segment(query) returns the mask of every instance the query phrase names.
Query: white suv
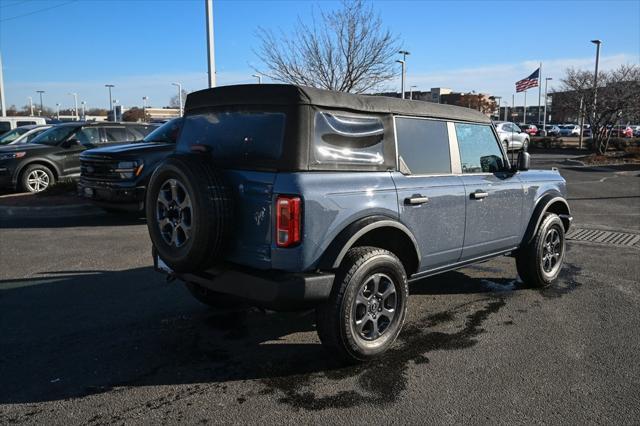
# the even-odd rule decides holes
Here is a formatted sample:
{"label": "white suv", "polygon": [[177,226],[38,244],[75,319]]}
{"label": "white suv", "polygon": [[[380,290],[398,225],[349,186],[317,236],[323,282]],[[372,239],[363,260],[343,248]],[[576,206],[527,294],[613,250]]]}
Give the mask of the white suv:
{"label": "white suv", "polygon": [[515,123],[509,122],[494,122],[494,125],[501,141],[506,150],[520,150],[527,151],[530,140],[529,135],[521,130]]}

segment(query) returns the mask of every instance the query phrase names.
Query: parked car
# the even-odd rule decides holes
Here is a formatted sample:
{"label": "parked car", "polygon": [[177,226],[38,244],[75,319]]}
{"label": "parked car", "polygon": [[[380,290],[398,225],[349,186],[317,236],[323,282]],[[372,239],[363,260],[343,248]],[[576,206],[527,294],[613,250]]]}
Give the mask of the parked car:
{"label": "parked car", "polygon": [[11,116],[7,117],[0,117],[0,136],[18,127],[30,125],[43,125],[47,124],[44,118],[40,117],[16,116]]}
{"label": "parked car", "polygon": [[149,180],[159,162],[174,151],[176,139],[182,123],[181,117],[169,121],[146,136],[142,142],[98,148],[85,151],[80,155],[81,169],[81,175],[78,187],[78,192],[80,196],[88,198],[95,204],[110,212],[129,211],[142,211],[144,207],[144,198]]}
{"label": "parked car", "polygon": [[530,139],[529,135],[521,130],[515,123],[509,122],[494,122],[494,125],[499,137],[501,140],[505,149],[509,151],[514,150],[520,150],[527,151]]}
{"label": "parked car", "polygon": [[337,356],[350,361],[365,361],[382,354],[394,343],[405,321],[409,282],[505,254],[515,256],[518,273],[527,285],[545,287],[558,277],[565,254],[565,234],[571,223],[565,182],[557,170],[529,171],[529,154],[521,151],[516,165],[511,165],[491,121],[483,114],[467,108],[274,84],[215,87],[187,95],[184,123],[174,153],[165,159],[151,176],[146,198],[146,214],[155,268],[183,281],[198,300],[213,307],[229,306],[240,301],[278,309],[316,308],[316,326],[322,344]]}
{"label": "parked car", "polygon": [[518,126],[521,130],[522,131],[526,133],[530,136],[536,136],[538,133],[538,128],[536,125],[532,124],[520,124],[522,125],[518,125]]}
{"label": "parked car", "polygon": [[618,126],[614,126],[611,130],[611,137],[621,137],[630,138],[634,136],[634,132],[631,126],[621,125],[616,125]]}
{"label": "parked car", "polygon": [[579,136],[580,134],[580,127],[579,125],[571,124],[565,124],[558,126],[559,128],[560,136]]}
{"label": "parked car", "polygon": [[12,145],[6,145],[0,148],[0,186],[12,188],[29,192],[40,192],[60,178],[77,178],[80,173],[80,153],[87,149],[103,145],[121,143],[132,140],[139,140],[152,130],[152,126],[138,124],[102,122],[98,123],[80,122],[73,122],[55,126],[41,133],[28,144]]}
{"label": "parked car", "polygon": [[27,125],[25,126],[18,127],[6,133],[0,137],[0,145],[13,145],[17,144],[28,143],[41,133],[52,127],[49,125]]}
{"label": "parked car", "polygon": [[545,126],[546,134],[547,136],[556,137],[560,136],[560,128],[556,125],[547,125]]}

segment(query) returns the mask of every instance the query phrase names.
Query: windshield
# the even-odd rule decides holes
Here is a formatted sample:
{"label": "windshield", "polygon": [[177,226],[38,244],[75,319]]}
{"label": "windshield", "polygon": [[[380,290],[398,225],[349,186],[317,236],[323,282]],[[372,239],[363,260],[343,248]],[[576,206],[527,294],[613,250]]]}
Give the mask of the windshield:
{"label": "windshield", "polygon": [[169,121],[156,129],[150,133],[144,138],[144,142],[172,143],[176,143],[177,137],[182,123],[182,119],[178,118]]}
{"label": "windshield", "polygon": [[8,144],[19,138],[22,135],[28,131],[30,129],[20,128],[16,128],[1,136],[0,139],[0,145],[3,145]]}
{"label": "windshield", "polygon": [[65,140],[73,133],[78,129],[78,127],[72,126],[57,126],[49,129],[45,131],[32,140],[32,143],[50,145],[56,145],[61,142]]}

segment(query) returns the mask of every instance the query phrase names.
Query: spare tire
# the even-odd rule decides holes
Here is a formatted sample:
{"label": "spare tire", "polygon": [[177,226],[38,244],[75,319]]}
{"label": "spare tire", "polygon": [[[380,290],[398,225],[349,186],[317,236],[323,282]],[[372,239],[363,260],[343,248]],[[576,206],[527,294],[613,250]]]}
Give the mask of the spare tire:
{"label": "spare tire", "polygon": [[148,230],[152,241],[159,255],[167,265],[177,272],[193,272],[209,268],[222,258],[224,248],[229,239],[229,233],[231,229],[232,211],[231,197],[219,171],[215,169],[200,155],[188,155],[174,154],[163,161],[152,175],[148,186],[146,198],[146,214]]}

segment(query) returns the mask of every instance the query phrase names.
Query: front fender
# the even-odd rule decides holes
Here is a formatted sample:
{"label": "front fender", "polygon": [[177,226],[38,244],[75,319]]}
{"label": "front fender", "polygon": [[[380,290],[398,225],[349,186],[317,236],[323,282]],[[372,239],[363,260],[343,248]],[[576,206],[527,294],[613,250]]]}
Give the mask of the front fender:
{"label": "front fender", "polygon": [[563,222],[566,233],[569,229],[572,219],[569,205],[565,198],[558,192],[552,192],[544,195],[537,200],[522,241],[522,245],[529,243],[533,238],[546,212],[551,211],[559,215]]}

